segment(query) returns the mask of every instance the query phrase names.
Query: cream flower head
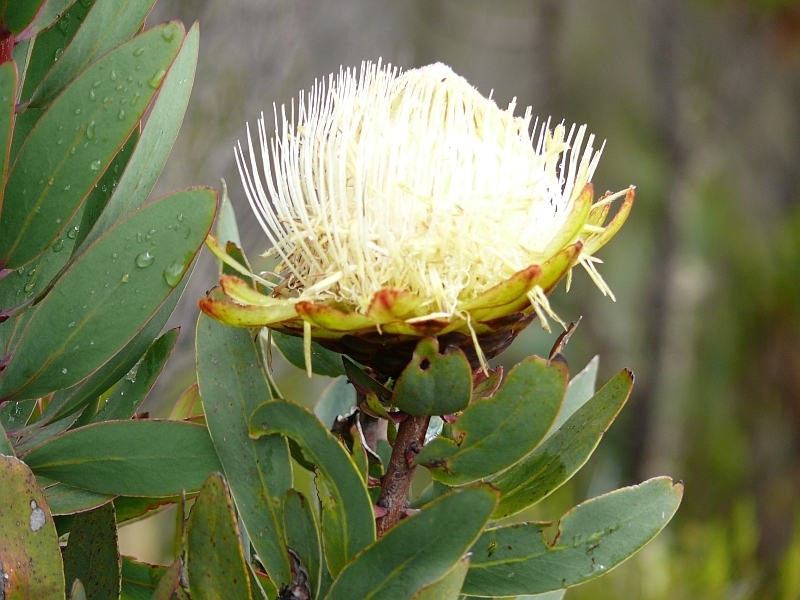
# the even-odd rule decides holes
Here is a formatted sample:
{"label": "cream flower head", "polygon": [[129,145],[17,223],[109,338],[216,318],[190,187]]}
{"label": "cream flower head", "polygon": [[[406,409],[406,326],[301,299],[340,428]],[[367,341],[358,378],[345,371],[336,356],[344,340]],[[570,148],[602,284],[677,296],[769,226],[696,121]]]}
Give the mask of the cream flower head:
{"label": "cream flower head", "polygon": [[[514,116],[514,101],[504,111],[442,63],[403,72],[380,63],[363,63],[360,71],[344,70],[300,96],[297,109],[274,111],[276,136],[269,141],[263,114],[258,123],[259,147],[255,148],[248,128],[247,153],[239,145],[235,154],[248,199],[272,247],[267,254],[279,256],[278,278],[267,282],[270,296],[261,295],[234,277],[220,281],[229,300],[206,298],[202,309],[223,321],[242,326],[264,325],[317,340],[328,347],[353,355],[360,342],[370,350],[353,357],[370,365],[367,354],[401,345],[412,348],[419,336],[457,334],[470,338],[477,362],[484,363],[485,340],[501,331],[512,337],[537,313],[547,328],[545,313],[554,316],[545,295],[580,262],[604,294],[612,294],[595,267],[594,253],[622,226],[633,201],[633,187],[593,202],[591,179],[601,154],[584,127],[532,123],[530,107],[522,117]],[[610,223],[604,225],[612,201],[625,194],[625,202]],[[508,326],[513,315],[518,326]]]}

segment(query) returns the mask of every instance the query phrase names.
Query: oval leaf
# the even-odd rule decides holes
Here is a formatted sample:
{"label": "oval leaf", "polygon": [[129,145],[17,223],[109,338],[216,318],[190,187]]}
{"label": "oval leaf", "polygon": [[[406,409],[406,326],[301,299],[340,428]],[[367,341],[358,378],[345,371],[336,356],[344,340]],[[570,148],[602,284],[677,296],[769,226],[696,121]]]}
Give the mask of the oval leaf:
{"label": "oval leaf", "polygon": [[566,365],[560,361],[551,363],[544,359],[533,356],[525,359],[510,371],[498,392],[494,396],[471,403],[452,427],[452,440],[440,436],[424,447],[415,461],[429,468],[433,478],[450,486],[468,483],[491,475],[507,468],[521,459],[537,446],[555,419],[563,400],[568,376]]}
{"label": "oval leaf", "polygon": [[0,598],[24,598],[65,599],[65,584],[57,533],[50,511],[31,471],[24,463],[14,457],[0,456],[0,488],[5,492],[0,495],[0,582]]}
{"label": "oval leaf", "polygon": [[247,599],[251,597],[250,577],[242,548],[239,542],[239,532],[231,500],[222,477],[213,473],[204,484],[196,500],[188,520],[186,534],[186,572],[192,599],[200,600],[218,600],[224,598]]}
{"label": "oval leaf", "polygon": [[117,546],[117,532],[113,504],[109,502],[99,508],[77,515],[70,530],[68,545],[64,553],[64,561],[65,581],[72,582],[78,579],[83,583],[88,598],[118,598],[120,593],[120,562]]}
{"label": "oval leaf", "polygon": [[292,484],[290,455],[286,440],[279,436],[269,436],[254,440],[249,436],[248,419],[261,401],[271,397],[270,390],[260,365],[254,343],[249,330],[229,327],[201,314],[197,326],[196,349],[198,383],[210,434],[214,442],[246,530],[265,569],[279,587],[291,582],[291,569],[284,541],[281,508],[285,494]]}
{"label": "oval leaf", "polygon": [[403,520],[356,557],[336,578],[327,596],[327,600],[375,599],[386,600],[408,600],[423,588],[445,576],[463,556],[478,536],[491,515],[497,500],[497,493],[489,485],[479,484],[460,488],[432,502],[415,515]]}
{"label": "oval leaf", "polygon": [[453,347],[448,347],[443,354],[439,354],[439,341],[435,338],[426,338],[417,345],[410,362],[403,371],[395,384],[392,399],[394,405],[402,411],[412,415],[440,415],[454,413],[464,409],[469,403],[472,389],[472,370],[466,357],[460,349]]}
{"label": "oval leaf", "polygon": [[682,498],[683,486],[664,476],[631,487],[620,489],[580,504],[562,517],[554,542],[550,545],[543,534],[544,525],[537,523],[516,524],[487,530],[472,548],[473,558],[463,589],[464,593],[482,596],[514,596],[520,594],[537,594],[578,584],[603,574],[628,558],[653,538],[669,521],[677,509]]}
{"label": "oval leaf", "polygon": [[163,304],[188,269],[208,232],[214,217],[216,196],[213,190],[198,188],[183,191],[155,200],[129,216],[84,252],[59,280],[36,309],[0,381],[0,397],[14,395],[23,398],[37,397],[74,384],[93,372],[125,345]]}
{"label": "oval leaf", "polygon": [[135,496],[169,496],[199,489],[209,473],[222,470],[206,427],[186,422],[154,420],[135,421],[112,421],[81,427],[56,437],[31,451],[26,457],[26,462],[38,474],[66,483],[102,493]]}
{"label": "oval leaf", "polygon": [[609,382],[590,400],[570,417],[562,427],[533,452],[511,468],[493,479],[492,483],[502,494],[494,518],[498,519],[512,515],[534,504],[551,493],[570,478],[588,459],[628,398],[633,382],[631,371],[623,370]]}
{"label": "oval leaf", "polygon": [[344,448],[310,411],[300,406],[281,400],[273,400],[260,405],[250,419],[250,434],[256,436],[279,434],[293,439],[301,449],[306,460],[316,465],[319,476],[317,481],[320,497],[322,516],[322,529],[326,559],[331,574],[335,577],[356,553],[375,539],[375,526],[371,501],[364,482],[357,468]]}

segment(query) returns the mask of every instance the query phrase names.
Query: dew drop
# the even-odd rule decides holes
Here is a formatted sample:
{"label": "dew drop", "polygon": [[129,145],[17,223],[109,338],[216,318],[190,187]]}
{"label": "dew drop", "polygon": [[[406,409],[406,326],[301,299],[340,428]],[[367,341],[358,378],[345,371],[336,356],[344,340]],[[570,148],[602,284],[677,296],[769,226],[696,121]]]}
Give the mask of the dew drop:
{"label": "dew drop", "polygon": [[96,99],[96,95],[94,91],[95,90],[90,90],[89,95],[90,100],[94,101]]}
{"label": "dew drop", "polygon": [[110,77],[112,81],[116,81],[117,77],[117,76],[114,70],[112,68],[111,74],[110,72]]}
{"label": "dew drop", "polygon": [[54,58],[54,62],[58,60],[61,56],[63,53],[63,48],[57,48],[55,51]]}
{"label": "dew drop", "polygon": [[182,222],[184,221],[184,217],[183,213],[179,213],[177,216],[177,220],[180,222]]}
{"label": "dew drop", "polygon": [[95,134],[95,125],[96,125],[94,120],[92,120],[88,125],[86,131],[86,135],[89,140],[93,139]]}
{"label": "dew drop", "polygon": [[118,258],[118,254],[116,253],[112,253],[112,259],[115,260]]}
{"label": "dew drop", "polygon": [[60,239],[52,246],[53,252],[58,253],[62,251],[64,246],[64,239]]}
{"label": "dew drop", "polygon": [[16,270],[19,275],[24,275],[25,270],[24,266],[23,266]]}
{"label": "dew drop", "polygon": [[92,87],[94,88],[98,88],[102,83],[102,81],[100,80],[96,80],[92,83]]}
{"label": "dew drop", "polygon": [[74,227],[68,231],[67,236],[71,239],[75,239],[77,236],[78,231],[79,233],[79,226]]}
{"label": "dew drop", "polygon": [[144,241],[143,234],[141,233],[137,233],[136,238],[137,236],[137,242],[141,243],[142,242]]}
{"label": "dew drop", "polygon": [[129,280],[130,275],[127,272],[123,274],[120,281],[123,283],[127,283]]}
{"label": "dew drop", "polygon": [[70,149],[70,153],[71,155],[75,155],[76,151],[76,148],[74,147]]}
{"label": "dew drop", "polygon": [[64,191],[69,191],[71,188],[71,184],[70,186],[69,184],[64,187]]}
{"label": "dew drop", "polygon": [[171,287],[176,287],[180,283],[184,270],[184,264],[175,262],[163,271],[163,276],[166,283]]}
{"label": "dew drop", "polygon": [[169,24],[165,26],[161,33],[162,38],[167,42],[169,42],[173,40],[175,36],[176,28],[173,24]]}
{"label": "dew drop", "polygon": [[135,50],[134,50],[133,54],[135,57],[139,57],[140,56],[145,52],[145,48],[143,47],[141,47]]}
{"label": "dew drop", "polygon": [[61,370],[62,374],[67,374],[68,371],[67,368],[62,368]]}
{"label": "dew drop", "polygon": [[136,265],[141,268],[146,268],[153,264],[154,260],[154,256],[148,252],[145,252],[138,255],[135,260]]}
{"label": "dew drop", "polygon": [[118,116],[119,120],[123,120],[125,117],[125,113],[124,109],[120,109]]}
{"label": "dew drop", "polygon": [[162,82],[166,74],[164,70],[160,69],[161,70],[156,71],[153,75],[147,82],[150,87],[154,89],[158,88]]}
{"label": "dew drop", "polygon": [[35,280],[30,282],[24,286],[24,291],[27,293],[31,292],[33,289],[35,285]]}
{"label": "dew drop", "polygon": [[92,171],[99,171],[101,167],[101,162],[98,158],[90,163],[90,167]]}
{"label": "dew drop", "polygon": [[81,114],[81,109],[79,108],[77,108],[74,110],[74,114],[79,115]]}
{"label": "dew drop", "polygon": [[134,106],[138,103],[138,99],[140,98],[140,93],[138,92],[136,92],[133,96],[130,102],[131,107],[132,106]]}
{"label": "dew drop", "polygon": [[76,321],[72,321],[70,322],[68,327],[70,328],[74,327],[76,323],[74,322]]}
{"label": "dew drop", "polygon": [[118,84],[115,88],[115,91],[122,91],[124,86],[122,84]]}

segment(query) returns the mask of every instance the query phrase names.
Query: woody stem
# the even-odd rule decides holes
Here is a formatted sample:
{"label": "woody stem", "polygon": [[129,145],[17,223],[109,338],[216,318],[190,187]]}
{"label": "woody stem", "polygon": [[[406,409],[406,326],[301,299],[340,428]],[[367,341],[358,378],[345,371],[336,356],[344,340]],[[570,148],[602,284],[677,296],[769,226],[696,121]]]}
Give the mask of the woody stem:
{"label": "woody stem", "polygon": [[387,510],[385,515],[377,519],[377,534],[379,538],[398,522],[407,507],[408,495],[416,466],[412,464],[414,459],[421,450],[431,416],[409,416],[399,424],[398,432],[387,469],[381,481],[381,491],[377,504]]}

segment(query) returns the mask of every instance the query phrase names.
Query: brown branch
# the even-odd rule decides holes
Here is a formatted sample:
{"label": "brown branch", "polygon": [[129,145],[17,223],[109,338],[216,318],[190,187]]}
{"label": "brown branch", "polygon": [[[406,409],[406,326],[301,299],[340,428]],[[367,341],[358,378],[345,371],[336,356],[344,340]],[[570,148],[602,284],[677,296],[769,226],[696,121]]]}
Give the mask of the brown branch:
{"label": "brown branch", "polygon": [[377,534],[379,538],[398,522],[407,507],[408,494],[416,467],[412,463],[416,455],[421,451],[430,418],[429,416],[410,416],[400,423],[391,458],[387,470],[382,479],[380,496],[377,504],[387,511],[385,515],[377,519]]}

